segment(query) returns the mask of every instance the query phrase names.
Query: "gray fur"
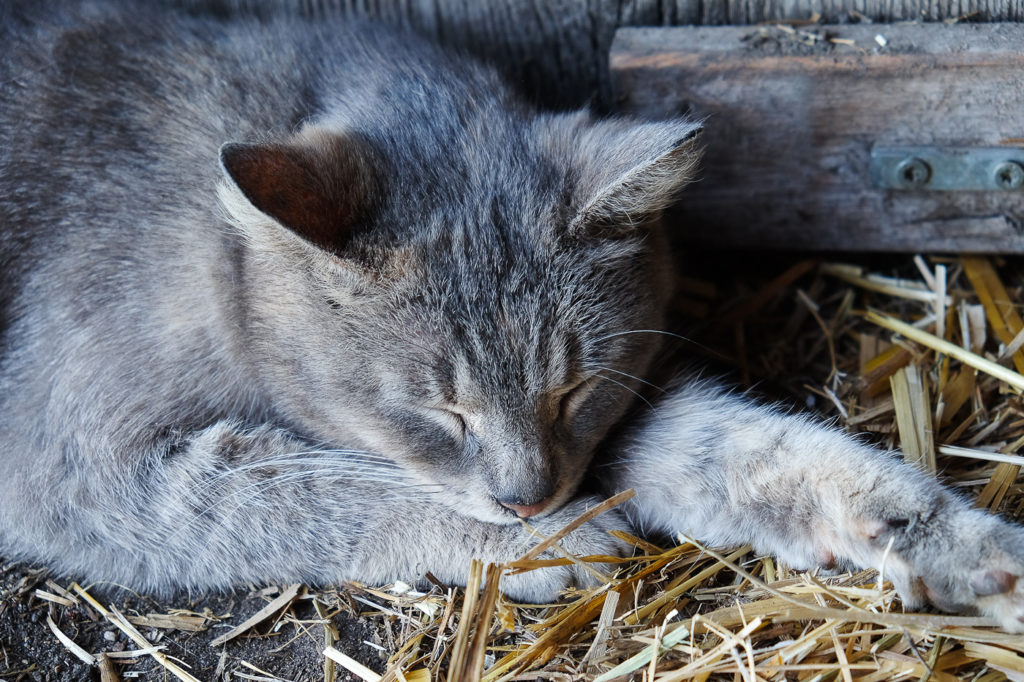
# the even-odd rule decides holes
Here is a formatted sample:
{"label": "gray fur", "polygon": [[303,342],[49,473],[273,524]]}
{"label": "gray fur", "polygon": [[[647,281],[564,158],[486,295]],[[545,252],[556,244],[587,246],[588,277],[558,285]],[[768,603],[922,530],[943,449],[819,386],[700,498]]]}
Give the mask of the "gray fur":
{"label": "gray fur", "polygon": [[639,530],[682,534],[713,544],[752,544],[756,550],[777,556],[795,568],[876,567],[896,586],[905,604],[914,608],[929,602],[950,611],[976,610],[993,617],[1008,631],[1024,631],[1024,565],[1024,529],[973,507],[931,477],[890,454],[869,447],[839,431],[825,428],[802,417],[751,404],[709,382],[693,379],[672,388],[656,409],[643,417],[613,445],[614,456],[601,468],[607,490],[634,488],[637,492],[627,516]]}
{"label": "gray fur", "polygon": [[[670,272],[657,214],[689,179],[697,158],[696,123],[681,120],[654,123],[535,112],[484,66],[372,25],[219,22],[137,10],[129,17],[89,4],[76,11],[33,15],[9,6],[0,29],[0,229],[3,239],[3,353],[0,374],[0,551],[79,575],[159,591],[221,588],[245,581],[417,580],[427,572],[458,583],[471,557],[515,559],[530,542],[512,508],[536,510],[539,531],[552,532],[595,501],[576,492],[600,445],[619,457],[599,470],[608,489],[635,486],[640,494],[628,514],[608,513],[566,538],[569,551],[606,555],[623,549],[605,530],[640,522],[717,541],[753,542],[798,563],[836,557],[870,565],[892,518],[933,519],[932,509],[954,510],[948,527],[909,522],[895,548],[908,567],[900,589],[912,599],[919,575],[943,607],[979,606],[1009,628],[1021,628],[1021,530],[974,511],[911,470],[831,432],[683,383],[650,418],[622,426],[620,441],[604,442],[627,413],[656,348],[656,335],[630,332],[660,328]],[[871,491],[847,500],[831,469],[800,457],[821,440],[853,471],[870,470],[910,504],[906,511]],[[591,579],[572,566],[508,576],[503,588],[517,598],[549,599],[563,587]],[[972,527],[987,528],[978,569],[966,577],[935,557],[979,536]],[[785,484],[807,492],[767,524],[768,511]],[[754,473],[763,490],[731,489]]]}

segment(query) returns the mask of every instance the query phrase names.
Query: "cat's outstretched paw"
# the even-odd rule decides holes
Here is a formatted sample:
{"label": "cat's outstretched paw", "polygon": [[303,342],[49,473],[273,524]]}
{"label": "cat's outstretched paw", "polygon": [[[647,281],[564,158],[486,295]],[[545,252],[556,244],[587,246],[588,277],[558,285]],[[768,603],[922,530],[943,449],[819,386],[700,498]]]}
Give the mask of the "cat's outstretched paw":
{"label": "cat's outstretched paw", "polygon": [[1008,632],[1024,633],[1024,528],[976,509],[942,506],[927,513],[903,515],[883,520],[860,521],[856,532],[877,560],[871,563],[884,566],[885,577],[891,579],[905,605],[914,609],[929,603],[947,612],[976,613],[991,618]]}
{"label": "cat's outstretched paw", "polygon": [[[506,574],[502,580],[502,591],[512,599],[533,603],[549,603],[558,599],[561,593],[571,587],[591,587],[600,583],[599,574],[615,570],[614,565],[595,563],[589,565],[594,571],[589,571],[583,565],[577,564],[540,568],[520,573]],[[611,509],[573,531],[559,541],[560,547],[570,554],[576,556],[602,555],[620,557],[629,553],[629,547],[608,532],[612,530],[630,531],[630,526],[624,514],[617,509]],[[581,514],[600,503],[603,499],[596,497],[584,497],[573,501],[554,513],[531,524],[541,533],[546,536],[552,535]],[[549,549],[538,558],[559,558],[564,555]],[[541,540],[536,539],[529,544],[535,544]]]}

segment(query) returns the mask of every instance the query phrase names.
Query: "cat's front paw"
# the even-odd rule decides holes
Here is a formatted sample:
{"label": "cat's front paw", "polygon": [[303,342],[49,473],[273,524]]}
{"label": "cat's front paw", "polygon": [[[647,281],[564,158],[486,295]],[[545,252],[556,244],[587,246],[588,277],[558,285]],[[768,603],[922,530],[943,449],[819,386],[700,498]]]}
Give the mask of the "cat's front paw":
{"label": "cat's front paw", "polygon": [[959,508],[951,510],[940,508],[922,516],[914,514],[860,523],[860,533],[876,554],[880,553],[886,577],[890,578],[906,605],[912,609],[930,603],[943,611],[977,613],[991,618],[1009,632],[1024,632],[1024,528],[976,509]]}
{"label": "cat's front paw", "polygon": [[[509,598],[530,603],[549,603],[557,600],[562,592],[573,587],[583,588],[592,587],[601,582],[601,574],[615,571],[615,565],[598,563],[588,564],[575,563],[570,565],[539,568],[519,573],[506,574],[502,581],[502,590]],[[581,526],[561,539],[558,544],[565,552],[576,557],[597,555],[619,557],[627,555],[630,550],[629,546],[608,532],[614,530],[631,531],[630,526],[623,512],[613,508]],[[537,531],[547,537],[555,533],[588,509],[598,505],[602,500],[596,497],[585,497],[574,500],[551,515],[542,518],[531,524]],[[540,555],[541,559],[561,558],[563,554],[551,548]],[[542,539],[536,538],[530,541],[530,545],[536,545]]]}

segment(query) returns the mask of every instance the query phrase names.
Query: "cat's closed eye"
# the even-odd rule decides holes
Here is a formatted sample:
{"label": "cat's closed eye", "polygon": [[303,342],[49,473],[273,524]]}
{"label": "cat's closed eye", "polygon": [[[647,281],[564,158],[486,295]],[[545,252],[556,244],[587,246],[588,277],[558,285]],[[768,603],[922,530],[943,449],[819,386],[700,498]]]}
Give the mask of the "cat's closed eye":
{"label": "cat's closed eye", "polygon": [[465,438],[469,431],[469,427],[465,415],[453,407],[429,406],[426,408],[433,414],[451,431],[456,434],[461,438]]}
{"label": "cat's closed eye", "polygon": [[591,384],[589,378],[580,381],[563,392],[559,398],[558,415],[558,420],[564,423],[571,421],[590,393]]}

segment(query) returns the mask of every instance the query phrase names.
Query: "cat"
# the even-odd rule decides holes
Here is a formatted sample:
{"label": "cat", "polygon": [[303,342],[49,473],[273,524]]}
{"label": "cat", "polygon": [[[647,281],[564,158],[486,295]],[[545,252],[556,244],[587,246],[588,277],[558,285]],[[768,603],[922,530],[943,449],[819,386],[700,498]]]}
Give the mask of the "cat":
{"label": "cat", "polygon": [[[1006,630],[1024,632],[1024,529],[973,507],[920,471],[841,433],[731,394],[710,381],[681,378],[648,411],[629,411],[651,371],[673,273],[659,216],[693,177],[700,155],[699,122],[681,119],[654,122],[534,109],[490,68],[392,29],[370,24],[228,21],[93,4],[32,9],[20,2],[2,9],[0,72],[0,217],[3,266],[0,383],[0,552],[72,575],[155,592],[220,589],[251,581],[418,581],[428,574],[458,584],[473,557],[495,562],[513,560],[534,542],[518,520],[550,534],[609,494],[633,487],[635,498],[575,530],[562,543],[572,553],[614,555],[627,550],[608,530],[679,533],[710,543],[748,543],[797,567],[883,564],[907,605],[984,613]],[[501,588],[514,599],[544,602],[594,578],[570,564],[505,576]]]}

